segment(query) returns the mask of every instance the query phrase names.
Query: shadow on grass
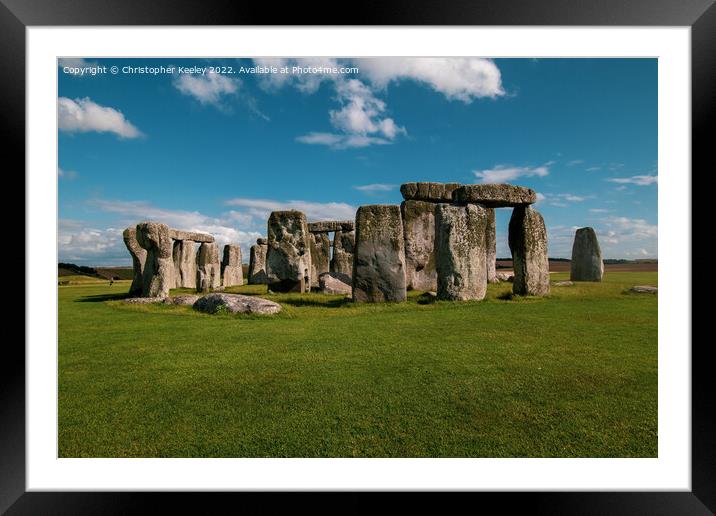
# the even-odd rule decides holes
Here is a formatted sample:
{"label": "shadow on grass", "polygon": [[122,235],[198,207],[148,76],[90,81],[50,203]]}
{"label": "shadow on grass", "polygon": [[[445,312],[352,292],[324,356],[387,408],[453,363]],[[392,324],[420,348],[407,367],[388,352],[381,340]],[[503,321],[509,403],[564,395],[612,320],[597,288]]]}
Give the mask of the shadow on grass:
{"label": "shadow on grass", "polygon": [[335,308],[340,307],[352,303],[352,301],[341,297],[335,299],[321,300],[299,298],[283,299],[277,301],[281,303],[297,307],[304,307],[309,306]]}
{"label": "shadow on grass", "polygon": [[104,294],[87,296],[81,297],[75,300],[75,302],[85,303],[102,302],[108,301],[125,299],[130,297],[126,291],[121,293],[111,294]]}

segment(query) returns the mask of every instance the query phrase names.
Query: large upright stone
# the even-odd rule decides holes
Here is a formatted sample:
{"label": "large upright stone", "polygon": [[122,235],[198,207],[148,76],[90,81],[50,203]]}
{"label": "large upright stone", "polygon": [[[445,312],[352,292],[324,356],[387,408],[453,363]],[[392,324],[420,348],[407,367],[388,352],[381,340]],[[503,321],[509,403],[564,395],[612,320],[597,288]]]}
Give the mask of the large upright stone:
{"label": "large upright stone", "polygon": [[453,191],[452,196],[453,201],[459,203],[478,203],[491,208],[524,206],[535,203],[537,199],[535,191],[529,188],[507,184],[474,184],[461,186]]}
{"label": "large upright stone", "polygon": [[446,204],[437,204],[435,214],[436,238],[437,298],[443,300],[479,300],[485,297],[487,286],[486,250],[485,245],[486,228],[489,215],[484,207],[473,204],[462,206]]}
{"label": "large upright stone", "polygon": [[248,284],[267,284],[268,280],[266,272],[266,258],[268,246],[266,238],[257,238],[257,244],[250,247],[250,257],[248,273]]}
{"label": "large upright stone", "polygon": [[399,205],[368,205],[359,207],[356,216],[356,238],[352,279],[353,283],[353,302],[398,302],[406,300],[405,268],[405,258],[403,228]]}
{"label": "large upright stone", "polygon": [[206,292],[221,286],[221,267],[219,259],[219,252],[217,243],[202,243],[197,254],[197,278],[196,287],[198,291]]}
{"label": "large upright stone", "polygon": [[330,264],[330,272],[334,273],[343,274],[351,278],[353,273],[353,263],[355,240],[355,230],[348,231],[336,231],[334,235],[333,246],[333,252]]}
{"label": "large upright stone", "polygon": [[221,264],[221,269],[222,285],[226,287],[237,285],[243,285],[242,257],[240,245],[228,244],[224,246],[223,253],[223,258]]}
{"label": "large upright stone", "polygon": [[435,265],[435,203],[424,201],[407,200],[401,203],[401,208],[405,245],[406,277],[406,285],[409,290],[416,290],[435,291],[437,287],[437,277]]}
{"label": "large upright stone", "polygon": [[310,291],[311,279],[311,259],[309,235],[305,213],[293,210],[272,212],[268,221],[268,246],[266,262],[266,269],[270,288],[275,291],[282,292],[287,292],[291,291],[304,292]]}
{"label": "large upright stone", "polygon": [[139,245],[136,235],[136,227],[129,227],[123,231],[123,240],[132,258],[133,268],[133,277],[129,292],[131,297],[142,296],[142,279],[147,253],[147,251]]}
{"label": "large upright stone", "polygon": [[175,240],[173,246],[173,254],[175,285],[177,287],[192,288],[196,287],[197,268],[195,242],[190,240]]}
{"label": "large upright stone", "polygon": [[452,198],[452,192],[461,186],[459,183],[414,182],[401,184],[400,191],[405,200],[415,200],[439,203],[451,202]]}
{"label": "large upright stone", "polygon": [[309,233],[311,261],[311,287],[319,288],[319,275],[329,271],[330,267],[330,252],[331,242],[326,232]]}
{"label": "large upright stone", "polygon": [[136,225],[136,238],[141,247],[145,249],[147,253],[142,280],[142,297],[149,297],[164,298],[168,296],[170,289],[174,286],[173,241],[169,234],[169,227],[164,224],[152,222],[142,222]]}
{"label": "large upright stone", "polygon": [[572,251],[570,280],[575,281],[589,281],[598,282],[602,280],[604,269],[600,246],[594,229],[590,227],[578,228],[574,239]]}
{"label": "large upright stone", "polygon": [[490,283],[495,283],[499,282],[496,275],[496,231],[495,208],[486,208],[487,214],[485,237],[486,260],[487,282]]}
{"label": "large upright stone", "polygon": [[548,295],[550,291],[548,254],[547,245],[547,234],[543,218],[537,211],[528,206],[515,207],[509,225],[509,245],[512,255],[514,272],[513,293],[519,295],[526,295],[543,296]]}

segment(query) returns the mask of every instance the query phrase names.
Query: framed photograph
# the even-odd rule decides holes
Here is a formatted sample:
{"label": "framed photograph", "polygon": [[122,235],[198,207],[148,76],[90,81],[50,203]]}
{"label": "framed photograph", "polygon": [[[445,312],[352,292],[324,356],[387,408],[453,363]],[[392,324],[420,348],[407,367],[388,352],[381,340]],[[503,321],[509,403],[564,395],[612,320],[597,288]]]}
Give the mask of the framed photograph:
{"label": "framed photograph", "polygon": [[499,503],[526,504],[538,512],[708,514],[714,510],[713,387],[702,350],[691,342],[691,170],[705,164],[711,127],[716,11],[711,2],[613,2],[564,6],[557,2],[446,6],[437,11],[404,11],[385,3],[348,25],[284,13],[241,14],[224,5],[154,5],[140,10],[119,2],[3,2],[0,12],[5,83],[5,141],[26,169],[26,341],[4,361],[1,509],[9,514],[126,512],[159,503],[158,492],[337,491],[432,491],[501,492]]}

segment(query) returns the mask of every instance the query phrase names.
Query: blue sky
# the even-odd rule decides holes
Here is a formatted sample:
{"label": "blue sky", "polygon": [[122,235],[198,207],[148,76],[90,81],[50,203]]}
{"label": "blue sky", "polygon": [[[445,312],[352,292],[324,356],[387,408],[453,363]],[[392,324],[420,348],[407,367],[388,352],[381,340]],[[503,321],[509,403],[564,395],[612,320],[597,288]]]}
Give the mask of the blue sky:
{"label": "blue sky", "polygon": [[[305,211],[309,220],[351,219],[360,204],[400,203],[399,185],[406,181],[505,182],[531,187],[539,193],[535,208],[543,214],[548,229],[550,257],[569,257],[576,227],[595,227],[605,258],[657,258],[657,61],[653,59],[480,59],[476,58],[282,59],[72,59],[58,61],[58,106],[59,260],[91,265],[125,265],[131,262],[120,235],[124,228],[146,218],[165,222],[176,228],[211,232],[222,243],[241,243],[246,263],[250,244],[266,232],[266,220],[271,210],[293,208]],[[509,256],[506,233],[510,210],[498,210],[498,257]],[[206,67],[226,67],[215,74]]]}

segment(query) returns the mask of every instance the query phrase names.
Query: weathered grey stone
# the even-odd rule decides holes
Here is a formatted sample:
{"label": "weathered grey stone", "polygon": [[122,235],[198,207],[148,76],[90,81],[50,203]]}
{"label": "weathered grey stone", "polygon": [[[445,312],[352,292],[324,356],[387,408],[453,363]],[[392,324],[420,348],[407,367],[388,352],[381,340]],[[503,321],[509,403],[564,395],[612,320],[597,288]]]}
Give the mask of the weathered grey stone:
{"label": "weathered grey stone", "polygon": [[173,241],[169,234],[169,229],[167,225],[153,222],[142,222],[136,225],[136,238],[141,247],[145,249],[147,253],[142,280],[142,297],[157,297],[164,298],[168,296],[170,289],[175,286],[173,257]]}
{"label": "weathered grey stone", "polygon": [[352,277],[353,269],[353,261],[355,242],[355,231],[336,231],[334,235],[333,246],[333,252],[330,264],[330,272],[344,274],[350,278]]}
{"label": "weathered grey stone", "polygon": [[162,302],[167,298],[161,297],[132,297],[123,299],[123,302],[129,304],[147,304],[158,303]]}
{"label": "weathered grey stone", "polygon": [[316,233],[326,232],[345,231],[354,231],[354,221],[319,221],[315,222],[308,223],[308,228],[309,232]]}
{"label": "weathered grey stone", "polygon": [[195,243],[190,240],[175,240],[173,246],[173,255],[175,287],[196,288],[196,283],[197,272],[196,265],[196,252]]}
{"label": "weathered grey stone", "polygon": [[259,245],[268,245],[268,238],[260,237],[258,239],[257,237],[256,243]]}
{"label": "weathered grey stone", "polygon": [[564,287],[568,286],[572,286],[574,284],[572,281],[568,281],[566,280],[564,281],[560,281],[554,282],[554,286],[560,286],[560,287],[564,286]]}
{"label": "weathered grey stone", "polygon": [[438,203],[443,203],[452,201],[452,192],[461,186],[459,183],[414,182],[401,184],[400,191],[405,200],[414,200]]}
{"label": "weathered grey stone", "polygon": [[324,272],[319,277],[319,286],[322,293],[335,295],[339,294],[344,295],[352,294],[352,278],[344,274],[331,272]]}
{"label": "weathered grey stone", "polygon": [[129,292],[130,296],[140,296],[142,293],[142,277],[147,254],[147,251],[139,245],[136,235],[136,227],[129,227],[123,231],[123,240],[132,258],[133,268],[133,277]]}
{"label": "weathered grey stone", "polygon": [[499,281],[496,276],[496,233],[495,208],[486,208],[487,214],[485,238],[486,259],[487,281],[489,283],[496,283]]}
{"label": "weathered grey stone", "polygon": [[242,257],[240,245],[226,244],[223,250],[223,257],[221,265],[221,269],[222,285],[225,287],[237,285],[243,285]]}
{"label": "weathered grey stone", "polygon": [[463,206],[444,204],[437,204],[435,213],[436,243],[437,297],[442,300],[479,300],[484,298],[487,290],[487,276],[485,238],[488,213],[484,207],[474,204]]}
{"label": "weathered grey stone", "polygon": [[311,258],[311,287],[319,287],[319,275],[323,273],[329,272],[330,266],[330,254],[331,242],[326,232],[309,233],[309,238]]}
{"label": "weathered grey stone", "polygon": [[630,288],[630,291],[634,293],[658,294],[658,287],[656,286],[644,285],[639,285]]}
{"label": "weathered grey stone", "polygon": [[211,243],[215,240],[213,236],[208,234],[196,232],[183,231],[174,229],[169,229],[169,235],[171,239],[178,240],[190,240],[195,242],[204,243]]}
{"label": "weathered grey stone", "polygon": [[[250,257],[248,273],[248,284],[268,284],[268,278],[266,274],[266,256],[268,247],[267,244],[257,244],[250,247]],[[262,241],[267,239],[258,239]]]}
{"label": "weathered grey stone", "polygon": [[508,238],[513,260],[514,277],[513,284],[513,293],[519,295],[526,295],[543,296],[548,295],[550,291],[548,254],[547,245],[547,234],[543,218],[537,211],[528,206],[520,206],[514,208],[510,221]]}
{"label": "weathered grey stone", "polygon": [[513,274],[508,273],[504,272],[497,272],[496,275],[496,279],[501,282],[509,281],[513,281],[514,278]]}
{"label": "weathered grey stone", "polygon": [[576,229],[572,250],[570,279],[573,281],[587,281],[600,282],[602,279],[604,268],[601,252],[597,236],[593,228],[589,227]]}
{"label": "weathered grey stone", "polygon": [[524,206],[535,203],[537,199],[535,191],[529,188],[517,186],[509,184],[475,184],[471,185],[465,185],[453,191],[453,201],[460,203],[478,203],[491,208]]}
{"label": "weathered grey stone", "polygon": [[356,216],[356,236],[352,279],[353,289],[352,297],[354,302],[398,302],[406,300],[405,268],[405,258],[403,228],[399,205],[368,205],[359,207]]}
{"label": "weathered grey stone", "polygon": [[437,275],[435,265],[435,203],[424,201],[409,200],[401,202],[401,208],[405,245],[406,277],[406,285],[409,290],[437,290]]}
{"label": "weathered grey stone", "polygon": [[230,313],[273,314],[277,313],[281,311],[281,306],[277,303],[257,297],[235,294],[214,293],[200,298],[193,304],[193,308],[199,311],[212,314],[222,311]]}
{"label": "weathered grey stone", "polygon": [[163,300],[164,304],[179,305],[192,305],[201,297],[196,295],[182,295],[178,296],[167,297]]}
{"label": "weathered grey stone", "polygon": [[309,235],[305,214],[295,210],[271,212],[268,222],[268,246],[266,262],[266,269],[268,280],[272,290],[278,292],[306,292],[310,290],[311,282],[311,259]]}
{"label": "weathered grey stone", "polygon": [[207,292],[221,286],[221,267],[219,257],[218,245],[215,243],[202,243],[199,248],[197,255],[197,274],[196,287],[198,291]]}

